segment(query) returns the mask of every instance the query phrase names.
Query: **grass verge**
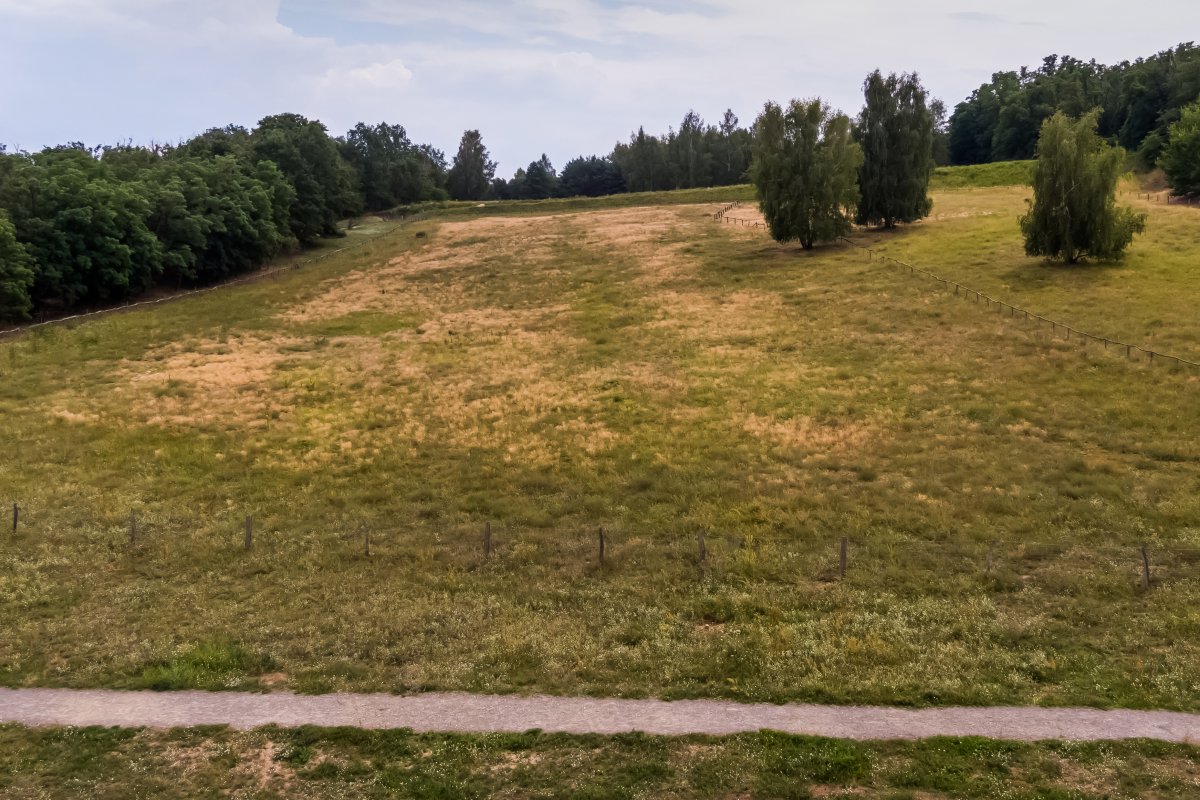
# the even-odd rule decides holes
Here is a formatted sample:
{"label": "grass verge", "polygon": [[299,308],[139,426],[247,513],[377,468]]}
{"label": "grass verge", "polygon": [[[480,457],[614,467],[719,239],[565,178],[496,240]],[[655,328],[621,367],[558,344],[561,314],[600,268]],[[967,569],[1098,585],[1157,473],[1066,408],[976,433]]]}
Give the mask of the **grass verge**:
{"label": "grass verge", "polygon": [[1133,798],[1192,798],[1200,789],[1200,749],[1153,742],[1024,744],[977,739],[934,739],[912,742],[861,743],[766,732],[724,738],[690,737],[523,735],[460,736],[311,728],[235,732],[222,728],[182,729],[168,732],[92,728],[39,730],[0,725],[0,792],[7,798],[154,798],[158,797],[311,798],[642,798],[877,798],[889,800],[927,800],[1004,797],[1019,800],[1075,800]]}

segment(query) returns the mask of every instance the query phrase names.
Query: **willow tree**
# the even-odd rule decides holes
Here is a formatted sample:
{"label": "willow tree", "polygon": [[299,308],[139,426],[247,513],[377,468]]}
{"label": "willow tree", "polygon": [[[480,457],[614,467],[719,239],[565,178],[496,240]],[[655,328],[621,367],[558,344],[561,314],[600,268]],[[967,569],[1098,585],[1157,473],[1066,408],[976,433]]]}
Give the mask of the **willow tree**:
{"label": "willow tree", "polygon": [[916,221],[928,215],[933,204],[928,195],[928,186],[934,167],[934,114],[927,103],[927,94],[916,74],[890,75],[885,79],[877,69],[864,82],[865,106],[858,121],[858,139],[864,151],[864,161],[859,173],[861,197],[856,219],[860,223],[892,228],[897,224]]}
{"label": "willow tree", "polygon": [[1099,109],[1075,120],[1058,111],[1044,123],[1041,129],[1033,178],[1034,197],[1027,212],[1020,220],[1027,254],[1061,260],[1073,265],[1086,257],[1112,261],[1120,257],[1135,235],[1145,229],[1145,215],[1116,205],[1116,186],[1123,169],[1125,152],[1108,144],[1097,133]]}
{"label": "willow tree", "polygon": [[799,241],[804,249],[812,249],[817,242],[831,241],[852,231],[852,219],[859,197],[857,177],[863,156],[860,147],[854,142],[849,118],[840,112],[834,113],[819,98],[807,101],[793,100],[786,109],[770,101],[766,104],[753,129],[753,160],[750,173],[772,237],[778,241]]}

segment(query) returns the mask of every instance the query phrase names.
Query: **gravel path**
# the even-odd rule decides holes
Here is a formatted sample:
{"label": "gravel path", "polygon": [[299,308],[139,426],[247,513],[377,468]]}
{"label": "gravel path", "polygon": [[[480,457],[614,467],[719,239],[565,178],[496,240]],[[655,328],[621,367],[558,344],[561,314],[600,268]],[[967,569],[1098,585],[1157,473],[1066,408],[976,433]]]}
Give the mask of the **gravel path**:
{"label": "gravel path", "polygon": [[166,728],[218,724],[244,729],[270,724],[292,727],[308,724],[379,729],[399,728],[443,732],[523,732],[534,728],[550,732],[611,734],[634,731],[664,735],[704,734],[721,735],[769,729],[794,733],[863,740],[927,738],[933,736],[974,736],[1018,740],[1091,740],[1144,738],[1200,744],[1200,715],[1175,712],[1022,707],[961,707],[912,710],[883,707],[745,704],[711,700],[664,701],[533,696],[493,696],[451,693],[408,696],[353,694],[318,695],[219,693],[187,691],[165,693],[46,689],[0,689],[0,722],[37,726],[106,726]]}

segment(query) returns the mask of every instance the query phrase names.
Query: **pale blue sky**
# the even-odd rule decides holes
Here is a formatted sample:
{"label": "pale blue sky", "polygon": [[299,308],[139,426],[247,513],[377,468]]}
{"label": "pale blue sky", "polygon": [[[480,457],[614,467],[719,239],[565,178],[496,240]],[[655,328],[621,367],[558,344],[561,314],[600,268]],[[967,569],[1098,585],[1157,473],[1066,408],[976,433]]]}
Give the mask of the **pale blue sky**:
{"label": "pale blue sky", "polygon": [[0,142],[27,149],[78,139],[87,143],[178,141],[210,127],[234,123],[250,126],[267,114],[291,110],[322,120],[337,135],[359,121],[403,123],[415,140],[432,143],[452,155],[463,129],[479,127],[504,176],[546,152],[558,167],[577,154],[605,153],[640,124],[660,133],[693,108],[713,122],[730,106],[748,124],[766,99],[819,96],[852,114],[861,106],[860,84],[868,70],[918,71],[931,92],[953,106],[997,70],[1037,64],[1050,52],[1113,62],[1151,54],[1200,34],[1200,1],[1162,0],[1133,4],[1103,0],[1011,0],[1003,4],[955,0],[784,2],[769,0],[514,0],[510,2],[471,0],[0,0]]}

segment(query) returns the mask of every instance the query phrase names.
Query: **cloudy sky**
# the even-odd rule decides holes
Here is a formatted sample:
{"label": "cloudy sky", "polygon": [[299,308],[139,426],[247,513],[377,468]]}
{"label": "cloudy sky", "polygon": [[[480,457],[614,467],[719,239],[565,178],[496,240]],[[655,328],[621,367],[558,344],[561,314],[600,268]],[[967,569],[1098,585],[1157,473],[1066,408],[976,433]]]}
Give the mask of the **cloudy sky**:
{"label": "cloudy sky", "polygon": [[1152,0],[1132,6],[1124,0],[1009,0],[1005,3],[946,0],[806,2],[802,0],[319,0],[0,0],[0,142],[27,150],[78,139],[87,143],[177,141],[214,126],[254,123],[267,114],[291,110],[321,120],[338,135],[358,121],[403,123],[415,140],[432,143],[452,154],[464,128],[479,128],[504,176],[546,152],[558,166],[577,154],[604,153],[641,124],[654,133],[676,124],[690,107],[713,121],[729,106],[748,124],[765,100],[818,95],[852,114],[861,106],[860,85],[868,70],[918,71],[931,92],[952,106],[998,70],[1039,63],[1045,54],[1060,53],[1108,63],[1150,54],[1200,34],[1200,1]]}

